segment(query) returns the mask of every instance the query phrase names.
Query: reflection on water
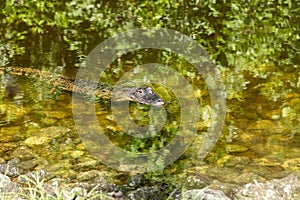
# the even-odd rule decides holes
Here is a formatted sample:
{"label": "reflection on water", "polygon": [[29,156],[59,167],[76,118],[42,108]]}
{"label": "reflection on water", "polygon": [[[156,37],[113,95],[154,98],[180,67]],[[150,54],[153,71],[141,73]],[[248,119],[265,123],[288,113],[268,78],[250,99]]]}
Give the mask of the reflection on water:
{"label": "reflection on water", "polygon": [[[234,176],[239,177],[241,173],[253,173],[261,175],[266,178],[280,177],[291,171],[299,174],[300,164],[300,129],[296,122],[298,110],[299,95],[291,95],[286,97],[284,105],[280,102],[271,102],[267,99],[260,96],[250,95],[253,91],[249,88],[249,94],[244,94],[247,98],[243,101],[233,100],[228,102],[228,115],[226,125],[223,129],[223,136],[205,160],[206,164],[199,165],[192,167],[196,161],[196,153],[201,145],[203,135],[208,127],[202,124],[206,120],[207,116],[199,122],[198,127],[199,140],[195,140],[190,149],[176,162],[165,169],[165,173],[172,176],[176,173],[188,173],[196,171],[228,181],[239,181]],[[96,160],[86,149],[76,132],[72,116],[71,93],[55,90],[46,84],[38,81],[14,77],[14,81],[9,83],[2,74],[1,84],[0,127],[0,157],[9,160],[16,157],[29,164],[25,165],[23,170],[46,169],[57,175],[64,177],[75,178],[78,171],[96,169],[111,171]],[[144,152],[150,152],[161,148],[170,143],[176,134],[180,119],[178,111],[171,98],[166,106],[167,122],[158,134],[149,133],[149,137],[135,137],[129,135],[114,122],[114,118],[108,105],[102,105],[98,103],[95,106],[98,121],[105,131],[107,138],[116,145],[129,151]],[[138,125],[147,126],[153,119],[149,115],[150,107],[130,102],[130,116]],[[17,87],[16,95],[11,96],[6,86],[12,84]],[[203,109],[207,108],[208,103],[203,103]]]}

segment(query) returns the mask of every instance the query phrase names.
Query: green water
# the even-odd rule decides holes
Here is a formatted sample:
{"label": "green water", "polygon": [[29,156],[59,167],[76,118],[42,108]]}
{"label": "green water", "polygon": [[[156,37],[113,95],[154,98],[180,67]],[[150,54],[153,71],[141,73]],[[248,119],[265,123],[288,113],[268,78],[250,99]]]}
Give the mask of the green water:
{"label": "green water", "polygon": [[[126,3],[120,0],[120,5],[104,3],[99,11],[104,20],[96,20],[96,11],[86,14],[85,5],[69,3],[69,8],[60,9],[53,19],[60,19],[57,27],[49,25],[29,25],[31,21],[19,23],[17,15],[5,34],[2,28],[1,49],[2,66],[30,67],[65,75],[74,78],[81,63],[90,50],[105,39],[127,28],[158,26],[172,28],[191,36],[204,47],[218,65],[227,90],[227,115],[221,138],[202,163],[196,157],[210,123],[210,99],[209,92],[203,79],[185,59],[165,51],[145,49],[126,54],[114,61],[106,70],[100,81],[114,84],[125,74],[139,65],[147,63],[160,63],[167,64],[179,72],[185,78],[194,90],[194,94],[186,93],[185,98],[191,98],[195,95],[199,104],[199,122],[191,124],[191,128],[197,128],[198,138],[182,156],[163,170],[147,175],[152,182],[166,181],[181,185],[187,184],[182,180],[188,175],[203,175],[230,183],[243,183],[249,180],[242,176],[247,174],[254,179],[260,176],[268,179],[282,177],[290,173],[300,174],[300,140],[299,113],[300,109],[299,80],[299,42],[295,39],[298,26],[294,21],[297,15],[296,4],[286,11],[286,4],[276,10],[281,13],[265,10],[263,5],[257,9],[257,17],[252,10],[256,5],[251,5],[249,10],[237,2],[223,6],[218,4],[201,2],[193,3],[182,1],[169,5],[172,9],[168,12],[164,9],[160,9],[165,2],[159,1],[157,7],[147,0],[142,7],[147,10],[131,9],[136,6],[134,2]],[[93,170],[111,181],[119,183],[130,173],[123,173],[106,166],[97,160],[86,148],[77,132],[72,113],[72,93],[55,89],[44,81],[11,75],[1,74],[0,101],[0,157],[3,162],[19,157],[24,164],[23,171],[45,169],[55,176],[75,181],[80,178],[78,173]],[[122,130],[114,121],[109,101],[100,101],[95,104],[96,116],[107,137],[117,146],[132,152],[152,152],[169,144],[176,135],[181,120],[180,106],[175,94],[162,86],[152,84],[166,102],[164,107],[167,115],[166,123],[158,134],[149,138],[134,138]],[[151,118],[150,107],[130,102],[130,115],[133,121],[141,126],[149,126],[151,120],[163,121],[163,118]],[[262,20],[269,25],[267,29],[262,26],[253,26]],[[70,15],[70,22],[65,17],[66,11],[76,7]],[[78,17],[87,14],[93,21]],[[42,15],[45,23],[53,18]],[[290,21],[285,18],[282,13],[292,16]],[[170,84],[174,84],[179,80],[175,78],[170,80]],[[54,14],[47,7],[43,12]],[[28,16],[33,22],[38,16]],[[229,12],[228,16],[221,16],[224,11]],[[279,26],[272,18],[278,19]],[[165,156],[159,161],[164,163]],[[264,15],[265,11],[273,15]],[[127,77],[134,82],[134,77]],[[237,13],[248,13],[245,16]],[[274,30],[271,34],[266,30]]]}
{"label": "green water", "polygon": [[[206,164],[195,167],[194,164],[197,160],[197,153],[201,144],[203,136],[209,125],[202,116],[198,125],[198,133],[200,140],[196,140],[186,153],[174,163],[166,168],[164,173],[172,179],[178,179],[173,176],[200,171],[209,176],[215,176],[219,179],[228,181],[238,174],[251,172],[262,175],[266,178],[280,177],[289,172],[299,173],[300,138],[299,129],[295,121],[298,111],[297,104],[300,100],[298,94],[287,96],[284,104],[273,102],[264,97],[255,95],[257,91],[250,86],[244,93],[245,97],[244,101],[236,100],[227,101],[228,106],[226,124],[223,128],[223,134],[218,143],[206,158]],[[5,88],[1,88],[1,157],[7,160],[17,157],[26,162],[34,163],[30,170],[37,169],[45,169],[58,176],[75,179],[78,172],[95,169],[99,170],[109,178],[114,177],[117,172],[111,170],[97,161],[87,150],[79,137],[73,120],[71,98],[71,92],[60,91],[44,83],[24,77],[12,76],[19,90],[14,97],[7,96],[8,92]],[[168,113],[168,122],[158,134],[150,138],[140,139],[126,134],[114,121],[109,102],[95,103],[96,114],[99,123],[112,143],[129,151],[140,152],[150,152],[162,148],[170,142],[174,137],[180,124],[180,112],[172,95],[169,95],[165,106]],[[130,103],[130,110],[131,116],[138,125],[146,125],[150,123],[149,107],[135,103]],[[209,104],[204,97],[199,99],[202,105],[202,113]],[[6,75],[2,75],[4,81]]]}

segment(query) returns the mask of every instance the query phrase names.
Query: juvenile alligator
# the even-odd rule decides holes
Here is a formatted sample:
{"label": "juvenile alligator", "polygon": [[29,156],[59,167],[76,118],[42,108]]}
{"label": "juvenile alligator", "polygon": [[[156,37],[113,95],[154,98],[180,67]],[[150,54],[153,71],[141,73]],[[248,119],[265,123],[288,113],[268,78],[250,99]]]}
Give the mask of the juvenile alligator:
{"label": "juvenile alligator", "polygon": [[6,73],[16,75],[21,75],[33,78],[44,80],[49,84],[57,88],[62,90],[74,92],[86,95],[94,95],[99,98],[109,97],[114,90],[114,100],[119,101],[124,101],[128,100],[157,107],[163,106],[164,102],[152,89],[152,88],[147,86],[133,87],[121,87],[115,88],[107,84],[99,83],[97,84],[97,88],[93,88],[94,83],[90,83],[85,80],[77,80],[76,82],[67,76],[56,74],[49,72],[31,68],[13,67],[0,67],[0,73]]}

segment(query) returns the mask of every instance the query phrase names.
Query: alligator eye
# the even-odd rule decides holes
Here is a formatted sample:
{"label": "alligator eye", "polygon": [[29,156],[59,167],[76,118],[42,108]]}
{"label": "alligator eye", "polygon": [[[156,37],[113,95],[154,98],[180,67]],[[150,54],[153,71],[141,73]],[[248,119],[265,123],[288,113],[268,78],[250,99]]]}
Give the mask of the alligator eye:
{"label": "alligator eye", "polygon": [[144,93],[143,90],[137,90],[137,93],[142,94]]}

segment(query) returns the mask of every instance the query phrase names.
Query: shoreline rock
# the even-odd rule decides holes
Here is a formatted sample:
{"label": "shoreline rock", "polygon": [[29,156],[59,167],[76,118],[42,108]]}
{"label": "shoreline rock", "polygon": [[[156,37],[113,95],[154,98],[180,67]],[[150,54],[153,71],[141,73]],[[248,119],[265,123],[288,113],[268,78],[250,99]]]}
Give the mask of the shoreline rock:
{"label": "shoreline rock", "polygon": [[[92,176],[91,180],[84,179],[80,181],[70,183],[66,180],[47,175],[45,170],[30,171],[22,175],[18,174],[19,170],[17,166],[19,162],[16,158],[6,163],[0,165],[0,197],[5,199],[9,197],[14,200],[24,200],[24,196],[29,195],[30,190],[36,192],[36,196],[52,197],[48,199],[54,199],[59,198],[64,200],[81,199],[79,198],[92,199],[108,199],[129,200],[150,199],[161,200],[165,199],[184,200],[190,199],[197,200],[246,200],[293,200],[300,199],[300,177],[294,174],[287,175],[286,177],[279,179],[273,179],[268,181],[256,180],[250,181],[244,185],[232,184],[219,181],[205,182],[208,184],[192,185],[188,189],[183,189],[178,186],[170,186],[166,183],[158,183],[154,185],[146,185],[143,175],[139,174],[131,177],[131,181],[124,185],[119,185],[108,183],[101,175],[97,177]],[[92,195],[98,195],[98,198],[92,198]],[[87,177],[90,177],[87,170]],[[90,172],[95,174],[95,170]]]}

